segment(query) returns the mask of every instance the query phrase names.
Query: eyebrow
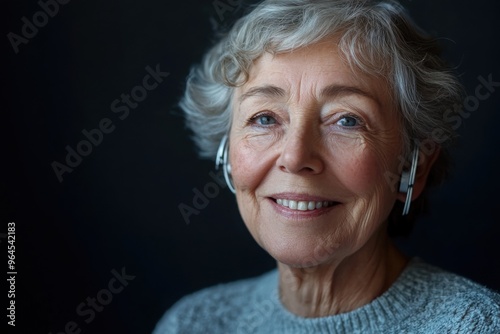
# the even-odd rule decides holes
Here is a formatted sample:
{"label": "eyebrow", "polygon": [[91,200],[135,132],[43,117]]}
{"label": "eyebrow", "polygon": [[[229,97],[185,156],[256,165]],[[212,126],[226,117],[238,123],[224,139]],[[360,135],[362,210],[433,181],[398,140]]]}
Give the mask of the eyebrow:
{"label": "eyebrow", "polygon": [[[320,95],[322,97],[334,98],[346,96],[351,95],[358,95],[366,97],[371,99],[378,103],[380,102],[371,94],[357,87],[336,84],[332,84],[322,89]],[[251,88],[246,92],[240,96],[239,100],[240,104],[246,99],[254,96],[273,97],[282,97],[286,95],[285,90],[279,87],[272,85],[266,85]]]}
{"label": "eyebrow", "polygon": [[332,84],[322,89],[320,96],[323,97],[333,98],[346,96],[351,95],[358,95],[369,98],[373,100],[379,104],[379,100],[374,96],[358,87],[341,85],[336,84]]}
{"label": "eyebrow", "polygon": [[239,100],[240,104],[246,99],[250,97],[256,96],[271,97],[281,97],[285,96],[285,90],[276,86],[272,85],[267,85],[263,86],[253,87],[246,92],[240,96]]}

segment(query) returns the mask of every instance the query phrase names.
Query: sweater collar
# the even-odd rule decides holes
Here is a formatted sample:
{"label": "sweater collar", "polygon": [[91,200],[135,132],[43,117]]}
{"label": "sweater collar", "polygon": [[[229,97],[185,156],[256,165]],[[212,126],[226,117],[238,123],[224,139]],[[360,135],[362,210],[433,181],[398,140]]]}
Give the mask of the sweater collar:
{"label": "sweater collar", "polygon": [[272,290],[268,292],[275,307],[272,316],[273,322],[286,332],[300,332],[307,333],[314,329],[314,333],[346,332],[347,333],[376,331],[381,328],[395,325],[410,315],[410,309],[425,303],[425,299],[419,297],[425,295],[428,272],[420,269],[422,262],[419,258],[412,258],[398,278],[389,289],[369,303],[352,311],[330,316],[315,318],[306,318],[295,315],[286,309],[279,299],[278,286],[278,270],[274,271],[272,277],[274,281]]}

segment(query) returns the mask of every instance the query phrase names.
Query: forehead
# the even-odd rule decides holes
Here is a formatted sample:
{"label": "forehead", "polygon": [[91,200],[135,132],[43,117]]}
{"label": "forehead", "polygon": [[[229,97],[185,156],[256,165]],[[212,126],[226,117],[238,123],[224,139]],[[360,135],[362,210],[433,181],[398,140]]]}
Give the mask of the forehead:
{"label": "forehead", "polygon": [[389,104],[391,99],[387,82],[382,78],[374,77],[357,70],[353,70],[340,55],[335,40],[327,40],[288,52],[276,54],[266,53],[255,60],[249,72],[248,81],[235,91],[237,98],[253,87],[265,85],[270,85],[282,88],[287,95],[317,97],[325,87],[334,85],[354,87],[366,92],[375,98],[380,105]]}

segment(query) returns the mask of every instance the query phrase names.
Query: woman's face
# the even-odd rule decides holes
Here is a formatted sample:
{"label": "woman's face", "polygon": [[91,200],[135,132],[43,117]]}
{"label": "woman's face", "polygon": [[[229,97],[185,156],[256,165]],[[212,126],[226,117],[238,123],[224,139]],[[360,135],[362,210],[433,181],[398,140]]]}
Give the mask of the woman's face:
{"label": "woman's face", "polygon": [[382,80],[356,73],[340,60],[335,43],[323,42],[288,53],[276,55],[265,54],[256,61],[250,70],[248,82],[235,90],[229,156],[239,209],[246,225],[256,241],[278,261],[292,266],[307,267],[344,259],[356,252],[371,241],[375,242],[385,231],[385,222],[397,197],[384,174],[388,172],[396,173],[399,163],[398,156],[401,151],[401,129],[386,83]]}

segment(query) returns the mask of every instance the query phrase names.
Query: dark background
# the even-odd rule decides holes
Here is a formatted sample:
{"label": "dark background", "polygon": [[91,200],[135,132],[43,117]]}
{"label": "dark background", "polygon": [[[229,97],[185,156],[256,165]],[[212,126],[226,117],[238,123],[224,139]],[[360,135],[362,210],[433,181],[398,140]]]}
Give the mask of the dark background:
{"label": "dark background", "polygon": [[[233,196],[225,188],[186,224],[178,208],[181,203],[192,206],[194,188],[201,189],[212,180],[208,174],[215,169],[212,162],[199,160],[175,104],[181,95],[188,70],[211,44],[213,27],[228,25],[244,11],[234,1],[222,0],[230,9],[218,16],[212,1],[72,1],[59,7],[59,12],[15,53],[7,37],[9,31],[21,35],[23,15],[30,20],[40,8],[36,1],[4,1],[2,26],[3,36],[2,107],[2,203],[0,233],[7,234],[7,222],[16,221],[16,328],[9,327],[9,333],[60,333],[70,321],[76,322],[82,333],[150,333],[163,312],[183,295],[209,285],[258,274],[272,268],[275,264],[252,240],[239,217]],[[449,181],[434,193],[431,214],[421,219],[410,239],[399,242],[408,255],[418,255],[429,262],[471,278],[496,290],[500,290],[500,222],[498,208],[500,182],[497,170],[500,115],[500,90],[499,86],[460,126],[461,143],[452,151],[456,167]],[[469,95],[474,95],[479,75],[499,82],[498,7],[494,0],[458,1],[403,1],[419,25],[441,38],[445,58],[455,67]],[[103,118],[109,118],[116,127],[72,172],[63,174],[63,182],[59,182],[51,166],[54,161],[64,163],[67,145],[74,148],[84,137],[81,131],[95,129]],[[110,107],[111,102],[142,84],[146,66],[157,66],[170,75],[121,121]],[[123,269],[134,277],[90,323],[75,312],[78,305],[108,287],[114,269],[119,272]],[[7,272],[6,240],[4,234],[1,240],[3,273]],[[7,307],[7,288],[2,286],[2,310]],[[2,327],[8,321],[2,314]]]}

